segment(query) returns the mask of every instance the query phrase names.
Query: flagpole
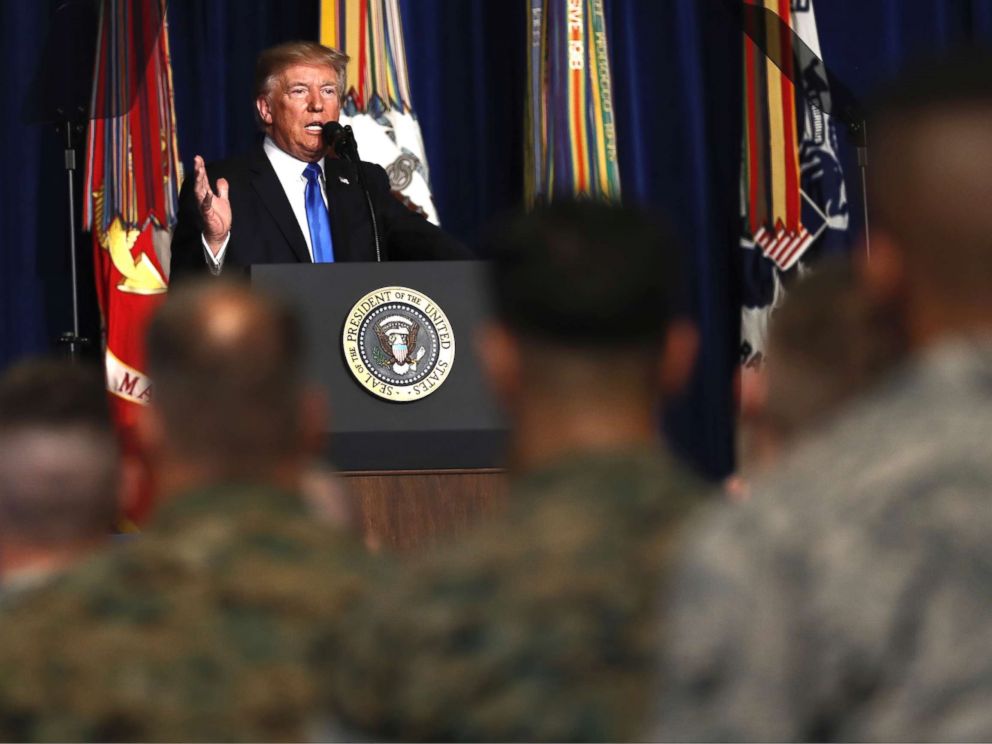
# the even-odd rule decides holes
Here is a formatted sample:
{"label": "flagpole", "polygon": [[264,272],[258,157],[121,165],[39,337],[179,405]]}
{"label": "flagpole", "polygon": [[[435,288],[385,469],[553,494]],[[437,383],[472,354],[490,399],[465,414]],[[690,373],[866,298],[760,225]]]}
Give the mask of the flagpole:
{"label": "flagpole", "polygon": [[866,121],[862,121],[855,131],[857,138],[856,142],[858,163],[861,177],[865,243],[866,261],[870,262],[870,237],[867,180],[868,152],[867,129]]}

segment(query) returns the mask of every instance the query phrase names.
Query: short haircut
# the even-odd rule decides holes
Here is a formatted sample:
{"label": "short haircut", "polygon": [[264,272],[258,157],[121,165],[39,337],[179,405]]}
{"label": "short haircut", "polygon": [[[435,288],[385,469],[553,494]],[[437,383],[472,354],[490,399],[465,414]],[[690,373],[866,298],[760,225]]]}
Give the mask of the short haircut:
{"label": "short haircut", "polygon": [[39,544],[98,537],[111,531],[118,511],[119,450],[109,415],[105,387],[97,371],[66,361],[36,359],[24,361],[9,369],[0,380],[0,526],[6,539]]}
{"label": "short haircut", "polygon": [[868,110],[869,123],[879,124],[888,119],[974,105],[986,106],[992,103],[992,70],[988,67],[992,61],[992,53],[986,49],[965,47],[935,58],[921,58],[902,70],[898,76],[886,82],[875,92]]}
{"label": "short haircut", "polygon": [[992,211],[988,207],[992,194],[992,57],[986,52],[965,49],[945,58],[924,61],[912,67],[880,92],[868,116],[870,159],[868,166],[871,225],[897,238],[909,273],[916,282],[939,294],[948,303],[988,303],[992,286]]}
{"label": "short haircut", "polygon": [[335,70],[339,87],[338,94],[342,103],[347,93],[347,65],[350,57],[339,50],[310,41],[292,41],[266,49],[259,56],[256,66],[254,85],[255,97],[268,96],[272,91],[278,77],[284,70],[295,65],[328,66]]}
{"label": "short haircut", "polygon": [[187,284],[171,292],[149,326],[147,338],[147,364],[153,384],[153,403],[160,412],[173,448],[187,458],[209,466],[220,475],[228,477],[253,476],[300,452],[303,339],[299,318],[287,304],[251,289],[248,285],[213,279]]}
{"label": "short haircut", "polygon": [[667,332],[669,321],[681,305],[678,289],[681,285],[679,248],[668,227],[656,217],[630,207],[613,206],[589,200],[554,202],[514,216],[493,231],[489,237],[492,266],[492,292],[497,318],[520,335],[550,341],[560,346],[577,348],[600,346],[656,348]]}

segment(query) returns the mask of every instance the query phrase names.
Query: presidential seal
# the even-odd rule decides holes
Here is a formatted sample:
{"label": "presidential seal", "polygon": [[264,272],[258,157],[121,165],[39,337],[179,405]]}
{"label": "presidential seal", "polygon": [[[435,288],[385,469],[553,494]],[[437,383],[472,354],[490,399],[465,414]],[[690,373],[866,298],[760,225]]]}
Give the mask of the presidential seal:
{"label": "presidential seal", "polygon": [[373,395],[394,402],[407,402],[421,399],[437,390],[444,382],[451,370],[455,349],[454,335],[446,315],[429,297],[415,290],[402,287],[386,287],[371,292],[360,299],[351,310],[345,323],[343,334],[343,347],[346,363],[358,382]]}

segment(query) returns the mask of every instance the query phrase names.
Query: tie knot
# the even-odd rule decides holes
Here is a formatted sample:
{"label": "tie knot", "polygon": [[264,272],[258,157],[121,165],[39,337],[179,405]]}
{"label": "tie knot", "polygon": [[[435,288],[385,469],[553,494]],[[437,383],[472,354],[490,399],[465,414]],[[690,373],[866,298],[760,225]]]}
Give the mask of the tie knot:
{"label": "tie knot", "polygon": [[310,183],[317,183],[321,170],[319,166],[315,163],[309,163],[305,168],[303,174]]}

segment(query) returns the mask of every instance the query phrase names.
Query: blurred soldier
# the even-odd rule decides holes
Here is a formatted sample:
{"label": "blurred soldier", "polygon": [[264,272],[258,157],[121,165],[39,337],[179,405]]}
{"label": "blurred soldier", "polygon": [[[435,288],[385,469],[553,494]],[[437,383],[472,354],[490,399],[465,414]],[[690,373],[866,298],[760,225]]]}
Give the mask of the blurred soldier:
{"label": "blurred soldier", "polygon": [[826,424],[852,400],[865,391],[905,357],[905,341],[899,320],[891,307],[874,301],[858,283],[850,262],[826,262],[798,282],[790,292],[781,308],[772,315],[769,330],[769,348],[762,371],[766,386],[762,400],[744,415],[740,423],[743,443],[741,458],[745,476],[773,466],[785,452]]}
{"label": "blurred soldier", "polygon": [[496,319],[477,341],[483,365],[510,421],[513,478],[509,514],[417,563],[348,614],[327,646],[328,706],[349,737],[359,730],[377,738],[428,740],[625,740],[642,731],[655,643],[654,588],[664,571],[677,528],[705,488],[664,453],[659,437],[662,395],[678,389],[692,366],[696,337],[689,325],[673,317],[678,276],[674,244],[665,232],[640,213],[591,203],[553,205],[514,220],[495,239],[494,288]]}
{"label": "blurred soldier", "polygon": [[808,440],[764,483],[757,483],[750,503],[711,515],[691,540],[668,603],[673,610],[660,624],[669,632],[660,676],[666,687],[653,736],[676,740],[959,741],[992,739],[992,547],[992,457],[992,209],[992,66],[987,58],[966,57],[927,65],[882,97],[869,124],[873,145],[869,205],[873,209],[870,262],[861,268],[862,284],[875,298],[886,298],[897,311],[912,354],[908,362]]}
{"label": "blurred soldier", "polygon": [[5,739],[117,740],[275,740],[303,738],[314,691],[304,661],[318,618],[333,617],[358,583],[351,541],[314,522],[298,493],[300,479],[319,442],[323,405],[301,380],[302,331],[287,309],[244,288],[221,283],[208,287],[190,286],[171,295],[149,328],[148,359],[156,393],[140,428],[162,502],[147,532],[133,542],[79,568],[16,607],[4,628],[10,642],[0,647],[0,733]]}
{"label": "blurred soldier", "polygon": [[28,360],[10,368],[0,380],[0,595],[5,606],[27,589],[42,586],[69,567],[105,545],[117,515],[120,491],[120,458],[108,412],[103,384],[95,371],[66,361]]}

